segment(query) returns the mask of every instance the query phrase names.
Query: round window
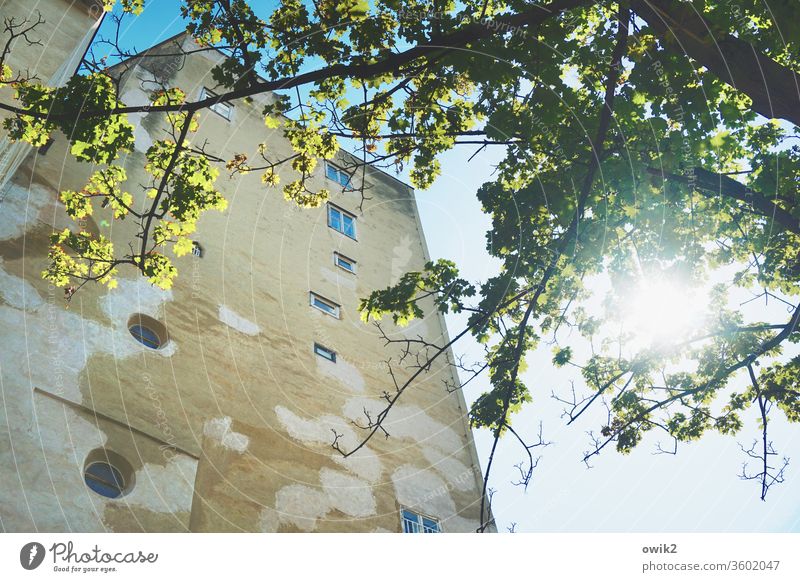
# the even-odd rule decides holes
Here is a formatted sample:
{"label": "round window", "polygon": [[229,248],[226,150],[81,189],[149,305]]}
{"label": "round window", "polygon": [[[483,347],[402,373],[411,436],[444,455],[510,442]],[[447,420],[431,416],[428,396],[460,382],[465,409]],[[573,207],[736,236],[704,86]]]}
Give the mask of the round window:
{"label": "round window", "polygon": [[115,499],[129,492],[133,487],[135,479],[133,469],[126,459],[109,449],[96,449],[89,453],[84,464],[83,476],[86,486],[94,492],[107,498]]}
{"label": "round window", "polygon": [[84,475],[85,482],[88,487],[95,492],[105,497],[112,498],[116,498],[120,496],[125,488],[124,480],[120,471],[110,464],[103,462],[96,462],[89,465],[86,469]]}
{"label": "round window", "polygon": [[141,314],[136,314],[130,318],[128,325],[128,329],[133,338],[150,349],[157,349],[163,346],[166,342],[167,336],[165,327],[158,321],[148,316]]}

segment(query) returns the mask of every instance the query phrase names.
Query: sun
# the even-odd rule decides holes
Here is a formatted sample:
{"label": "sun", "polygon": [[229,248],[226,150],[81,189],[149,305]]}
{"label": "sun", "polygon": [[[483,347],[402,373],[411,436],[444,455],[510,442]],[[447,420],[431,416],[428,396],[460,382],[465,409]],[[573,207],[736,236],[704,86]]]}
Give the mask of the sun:
{"label": "sun", "polygon": [[665,347],[686,339],[703,327],[709,301],[708,290],[702,287],[693,287],[667,279],[652,278],[640,283],[629,291],[621,307],[621,318],[625,332],[632,336],[631,345],[634,349]]}

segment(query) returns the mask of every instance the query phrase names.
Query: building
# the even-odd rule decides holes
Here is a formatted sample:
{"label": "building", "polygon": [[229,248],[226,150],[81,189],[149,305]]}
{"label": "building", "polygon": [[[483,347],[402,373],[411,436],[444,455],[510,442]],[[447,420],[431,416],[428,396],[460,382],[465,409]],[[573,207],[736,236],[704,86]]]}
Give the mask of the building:
{"label": "building", "polygon": [[[482,479],[461,393],[447,391],[442,380],[455,380],[453,367],[440,363],[406,394],[385,422],[390,438],[377,437],[347,460],[331,447],[335,430],[347,448],[364,436],[351,422],[381,408],[381,394],[392,387],[384,362],[390,355],[374,326],[359,321],[358,299],[425,264],[427,252],[411,187],[375,169],[366,173],[371,198],[359,210],[359,194],[335,191],[328,207],[302,211],[262,184],[256,173],[217,180],[230,205],[225,213],[209,212],[199,221],[195,253],[174,260],[180,273],[171,291],[158,290],[133,270],[121,270],[117,290],[87,284],[67,306],[63,291],[41,279],[51,231],[77,225],[65,216],[57,192],[82,187],[92,169],[69,158],[66,138],[58,135],[46,152],[20,151],[8,173],[0,215],[0,383],[0,524],[5,531],[434,531],[473,531],[478,527]],[[124,103],[146,102],[149,80],[183,88],[192,100],[214,87],[208,75],[217,53],[177,57],[174,42],[190,48],[192,39],[181,35],[117,66]],[[204,111],[194,143],[206,141],[226,160],[266,140],[274,153],[290,151],[279,132],[264,127],[259,97],[251,104],[237,102]],[[136,128],[136,149],[124,159],[131,194],[142,196],[144,150],[164,132],[160,114],[137,114],[130,117]],[[79,3],[53,0],[39,4],[63,13],[57,40],[82,39],[96,23]],[[98,213],[81,226],[123,244],[134,236],[136,225]],[[444,320],[430,308],[427,317],[406,329],[389,331],[446,342]],[[319,165],[313,180],[319,189],[341,181],[348,154]],[[74,54],[83,40],[46,48],[48,70],[57,70],[55,55]],[[17,0],[2,5],[22,13],[31,9]]]}

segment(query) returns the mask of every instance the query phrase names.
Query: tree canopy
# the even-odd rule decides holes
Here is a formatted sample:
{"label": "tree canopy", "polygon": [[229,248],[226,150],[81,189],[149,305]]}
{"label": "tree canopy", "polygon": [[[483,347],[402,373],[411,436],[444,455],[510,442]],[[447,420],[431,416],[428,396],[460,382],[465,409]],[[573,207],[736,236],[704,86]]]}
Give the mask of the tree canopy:
{"label": "tree canopy", "polygon": [[[128,254],[101,236],[69,230],[53,234],[47,279],[62,287],[93,281],[112,286],[119,267],[127,265],[165,289],[178,274],[168,255],[189,253],[197,218],[207,210],[226,208],[215,181],[220,172],[261,172],[265,197],[278,188],[289,203],[311,208],[326,201],[329,191],[311,191],[305,182],[320,160],[334,155],[345,141],[360,157],[347,171],[362,172],[369,166],[405,170],[415,188],[426,189],[440,176],[440,155],[456,147],[501,148],[502,160],[477,193],[484,212],[492,218],[486,250],[503,263],[499,274],[483,282],[465,281],[452,261],[441,259],[362,300],[365,321],[390,317],[400,325],[423,315],[422,300],[432,298],[439,311],[468,314],[468,325],[448,344],[405,345],[429,362],[447,356],[449,346],[469,334],[485,345],[485,362],[462,371],[466,381],[487,373],[491,387],[470,408],[471,425],[490,429],[496,442],[505,435],[519,443],[528,459],[521,482],[528,484],[534,467],[533,448],[514,428],[514,414],[533,398],[522,377],[527,355],[545,342],[554,344],[553,365],[576,367],[585,395],[563,400],[570,423],[591,407],[606,405],[607,419],[592,435],[585,461],[609,447],[627,454],[651,431],[664,431],[677,442],[698,439],[708,431],[738,434],[748,408],[758,410],[760,440],[746,451],[758,466],[742,475],[758,480],[762,499],[787,468],[766,434],[772,414],[800,421],[800,360],[787,345],[798,342],[800,251],[800,6],[795,0],[554,0],[537,5],[526,0],[343,0],[281,0],[269,15],[258,14],[243,0],[184,0],[180,10],[201,50],[222,50],[226,58],[211,71],[218,95],[191,102],[179,87],[164,87],[147,103],[122,103],[106,61],[86,61],[83,72],[58,89],[18,76],[0,56],[2,83],[14,86],[15,100],[0,107],[13,115],[4,124],[11,138],[42,146],[56,129],[69,137],[75,159],[98,166],[84,190],[60,193],[68,214],[75,219],[100,211],[140,221],[139,238]],[[292,157],[275,160],[264,143],[259,159],[221,159],[191,144],[197,112],[219,102],[245,99],[270,91],[279,97],[262,111],[265,124],[282,132],[293,148]],[[710,284],[709,300],[691,333],[638,345],[623,319],[632,294],[652,280],[673,282],[680,291]],[[163,112],[173,131],[147,150],[148,204],[134,207],[119,155],[132,148],[134,138],[128,112]],[[731,296],[738,291],[787,306],[782,321],[754,320]],[[386,410],[365,422],[365,439],[377,433],[390,410],[425,369],[423,364],[386,396]],[[603,317],[587,309],[601,277],[608,281]],[[591,356],[579,360],[572,344],[580,339],[591,344]],[[112,38],[101,40],[116,59],[129,55]],[[140,12],[142,0],[122,2],[126,12]],[[745,376],[747,389],[733,389],[731,379]]]}

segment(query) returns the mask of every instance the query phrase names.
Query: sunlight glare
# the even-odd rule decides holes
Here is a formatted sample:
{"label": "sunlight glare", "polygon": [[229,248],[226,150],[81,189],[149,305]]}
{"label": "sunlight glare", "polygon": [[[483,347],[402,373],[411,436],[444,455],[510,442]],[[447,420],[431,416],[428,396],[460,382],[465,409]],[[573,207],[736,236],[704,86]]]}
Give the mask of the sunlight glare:
{"label": "sunlight glare", "polygon": [[708,289],[684,286],[668,280],[650,280],[639,285],[632,291],[629,304],[622,318],[625,330],[633,335],[633,348],[640,348],[670,345],[687,338],[703,327],[705,313],[708,306]]}

